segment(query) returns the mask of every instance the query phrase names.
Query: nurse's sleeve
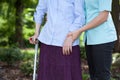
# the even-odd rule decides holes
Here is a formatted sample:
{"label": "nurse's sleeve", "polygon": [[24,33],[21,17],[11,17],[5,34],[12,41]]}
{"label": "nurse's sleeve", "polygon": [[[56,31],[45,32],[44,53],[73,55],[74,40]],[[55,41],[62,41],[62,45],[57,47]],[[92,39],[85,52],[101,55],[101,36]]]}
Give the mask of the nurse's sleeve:
{"label": "nurse's sleeve", "polygon": [[37,23],[42,24],[42,20],[47,10],[47,4],[46,0],[39,0],[38,4],[36,8],[36,10],[34,14],[34,18],[33,18],[36,24]]}
{"label": "nurse's sleeve", "polygon": [[84,0],[74,0],[74,5],[75,9],[74,7],[75,18],[72,24],[69,29],[70,32],[74,31],[82,27],[83,27],[83,26],[85,23],[85,17],[84,6],[85,8],[84,4]]}
{"label": "nurse's sleeve", "polygon": [[98,0],[99,2],[99,11],[111,11],[112,7],[111,9],[112,5],[112,0]]}

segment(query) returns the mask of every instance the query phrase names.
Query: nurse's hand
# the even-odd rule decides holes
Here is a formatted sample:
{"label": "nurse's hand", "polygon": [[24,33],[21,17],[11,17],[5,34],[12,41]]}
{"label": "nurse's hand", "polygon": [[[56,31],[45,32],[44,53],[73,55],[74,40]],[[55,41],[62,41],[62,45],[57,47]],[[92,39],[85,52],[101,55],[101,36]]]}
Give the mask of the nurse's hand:
{"label": "nurse's hand", "polygon": [[72,46],[73,40],[71,35],[67,35],[67,36],[64,42],[63,47],[63,55],[70,55],[70,54],[72,51]]}
{"label": "nurse's hand", "polygon": [[73,40],[74,41],[79,38],[79,37],[82,32],[80,29],[69,33],[68,35],[71,35]]}
{"label": "nurse's hand", "polygon": [[65,55],[69,55],[72,51],[72,44],[75,40],[79,38],[79,37],[82,32],[80,29],[69,33],[68,34],[64,42],[63,47],[63,54]]}

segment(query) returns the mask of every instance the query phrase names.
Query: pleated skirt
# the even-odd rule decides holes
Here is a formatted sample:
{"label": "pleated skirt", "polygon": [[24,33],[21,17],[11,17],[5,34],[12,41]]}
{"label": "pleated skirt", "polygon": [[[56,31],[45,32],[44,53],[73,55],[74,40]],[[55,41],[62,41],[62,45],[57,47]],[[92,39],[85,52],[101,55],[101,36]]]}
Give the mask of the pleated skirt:
{"label": "pleated skirt", "polygon": [[80,52],[80,48],[77,44],[77,46],[73,46],[72,51],[73,52],[69,55],[63,55],[62,51],[62,47],[48,45],[41,43],[40,50],[39,60],[38,73],[37,80],[82,80],[81,67]]}

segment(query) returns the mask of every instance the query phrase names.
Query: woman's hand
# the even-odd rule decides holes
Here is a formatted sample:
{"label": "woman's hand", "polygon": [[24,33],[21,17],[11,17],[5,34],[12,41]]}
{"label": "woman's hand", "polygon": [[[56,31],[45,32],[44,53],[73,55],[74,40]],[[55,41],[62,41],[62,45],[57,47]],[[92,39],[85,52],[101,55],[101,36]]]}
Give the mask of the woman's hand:
{"label": "woman's hand", "polygon": [[72,43],[73,41],[72,36],[70,36],[68,35],[65,40],[63,46],[63,55],[70,55],[70,54],[72,51]]}
{"label": "woman's hand", "polygon": [[29,38],[29,42],[32,44],[37,44],[38,40],[37,42],[38,34],[36,34],[34,35]]}

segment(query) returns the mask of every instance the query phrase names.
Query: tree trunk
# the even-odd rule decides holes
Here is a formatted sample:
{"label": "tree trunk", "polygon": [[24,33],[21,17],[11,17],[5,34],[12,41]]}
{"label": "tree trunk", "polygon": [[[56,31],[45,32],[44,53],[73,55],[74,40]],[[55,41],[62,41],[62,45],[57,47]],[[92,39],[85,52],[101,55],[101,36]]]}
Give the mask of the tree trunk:
{"label": "tree trunk", "polygon": [[24,6],[22,2],[22,0],[16,0],[15,6],[16,10],[16,14],[15,17],[16,15],[15,28],[15,42],[17,43],[18,47],[23,48],[24,46],[23,36],[22,31],[23,31],[22,28],[23,30],[22,25],[23,27],[22,22],[23,24],[22,19],[22,14]]}
{"label": "tree trunk", "polygon": [[119,0],[113,0],[112,11],[113,20],[117,31],[117,35],[118,39],[115,44],[114,52],[120,52],[120,22],[119,18],[120,14],[120,9]]}

